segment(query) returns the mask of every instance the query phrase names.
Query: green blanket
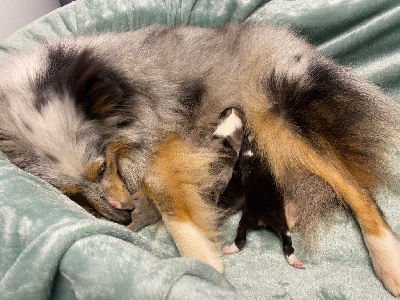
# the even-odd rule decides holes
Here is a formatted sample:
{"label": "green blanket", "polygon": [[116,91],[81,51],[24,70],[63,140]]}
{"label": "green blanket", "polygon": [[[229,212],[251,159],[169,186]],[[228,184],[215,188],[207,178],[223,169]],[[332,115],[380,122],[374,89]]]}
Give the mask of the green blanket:
{"label": "green blanket", "polygon": [[[250,233],[245,248],[239,253],[224,257],[226,275],[222,276],[210,267],[194,259],[180,258],[177,250],[163,223],[149,226],[134,234],[122,226],[105,220],[96,219],[45,182],[12,166],[0,153],[0,299],[243,299],[392,299],[374,275],[360,232],[352,217],[343,213],[337,215],[330,230],[324,232],[318,258],[299,257],[307,265],[305,270],[294,269],[287,264],[281,249],[281,243],[273,233],[268,231],[255,231]],[[224,0],[88,0],[76,2],[57,10],[25,27],[5,41],[0,47],[0,59],[16,49],[28,47],[40,41],[66,36],[87,34],[113,30],[124,31],[137,29],[155,23],[213,26],[236,21],[280,24],[291,27],[305,36],[324,53],[355,69],[357,73],[379,85],[396,100],[400,100],[400,4],[398,0],[271,0]],[[389,223],[396,232],[400,233],[400,204],[396,195],[381,192],[380,203]],[[227,220],[221,240],[224,245],[233,242],[240,213]],[[298,248],[298,236],[294,233],[294,246]]]}

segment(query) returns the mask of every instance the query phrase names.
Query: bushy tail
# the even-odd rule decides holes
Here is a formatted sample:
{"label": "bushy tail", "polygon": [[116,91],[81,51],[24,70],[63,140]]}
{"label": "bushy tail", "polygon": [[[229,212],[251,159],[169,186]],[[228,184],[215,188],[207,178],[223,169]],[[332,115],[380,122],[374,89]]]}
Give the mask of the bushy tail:
{"label": "bushy tail", "polygon": [[343,67],[339,66],[324,58],[320,57],[310,63],[302,76],[296,76],[292,74],[279,74],[274,70],[265,82],[268,98],[272,103],[272,111],[283,118],[288,127],[303,139],[314,149],[324,157],[334,158],[351,174],[357,178],[358,184],[371,191],[381,184],[393,186],[396,182],[390,160],[390,153],[399,146],[399,138],[400,110],[398,104],[381,93],[378,88],[356,77]]}

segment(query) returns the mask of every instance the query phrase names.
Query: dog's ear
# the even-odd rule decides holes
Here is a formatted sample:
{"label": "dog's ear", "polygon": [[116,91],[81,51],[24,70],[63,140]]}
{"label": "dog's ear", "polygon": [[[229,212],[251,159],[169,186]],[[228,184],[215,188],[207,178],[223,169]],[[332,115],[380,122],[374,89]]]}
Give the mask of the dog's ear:
{"label": "dog's ear", "polygon": [[119,107],[123,106],[133,91],[128,81],[118,70],[114,70],[108,63],[98,58],[91,50],[87,49],[79,54],[71,65],[68,72],[68,81],[78,105],[81,105],[89,118],[102,119],[114,113]]}

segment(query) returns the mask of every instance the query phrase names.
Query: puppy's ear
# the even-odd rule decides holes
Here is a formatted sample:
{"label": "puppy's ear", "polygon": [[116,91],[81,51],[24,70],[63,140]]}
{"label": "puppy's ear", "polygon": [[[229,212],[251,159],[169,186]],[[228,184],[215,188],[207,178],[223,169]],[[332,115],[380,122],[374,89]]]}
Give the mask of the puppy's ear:
{"label": "puppy's ear", "polygon": [[124,105],[129,97],[134,92],[127,79],[118,70],[114,70],[112,66],[98,57],[90,50],[86,49],[79,54],[71,65],[68,74],[68,81],[73,93],[76,98],[77,104],[82,106],[85,112],[89,118],[102,119],[114,113],[120,107]]}

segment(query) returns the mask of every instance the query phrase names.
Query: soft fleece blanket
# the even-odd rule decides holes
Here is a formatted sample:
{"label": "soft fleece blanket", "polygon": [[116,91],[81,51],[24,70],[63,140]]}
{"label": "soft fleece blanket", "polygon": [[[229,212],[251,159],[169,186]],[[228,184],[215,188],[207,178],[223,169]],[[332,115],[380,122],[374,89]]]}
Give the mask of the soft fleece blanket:
{"label": "soft fleece blanket", "polygon": [[[194,259],[180,258],[177,250],[163,223],[149,226],[134,234],[122,226],[105,220],[96,219],[48,184],[12,165],[0,153],[0,299],[276,299],[393,299],[374,275],[357,225],[348,214],[341,213],[337,215],[330,230],[325,232],[320,244],[319,256],[311,258],[299,256],[306,265],[306,270],[297,270],[287,264],[281,250],[281,243],[274,234],[268,231],[257,231],[249,233],[248,242],[243,251],[224,258],[226,273],[224,277],[210,267]],[[324,53],[355,69],[357,73],[379,85],[396,100],[400,100],[400,2],[396,0],[224,0],[81,0],[57,10],[25,27],[5,41],[0,47],[0,60],[11,49],[29,47],[40,41],[64,36],[79,35],[113,30],[126,31],[157,23],[212,26],[238,21],[280,24],[291,27],[305,36]],[[400,196],[383,192],[380,197],[381,206],[393,230],[400,234]],[[240,216],[240,212],[230,218],[224,226],[223,244],[229,244],[233,241]],[[298,236],[294,233],[294,247],[299,245]]]}

